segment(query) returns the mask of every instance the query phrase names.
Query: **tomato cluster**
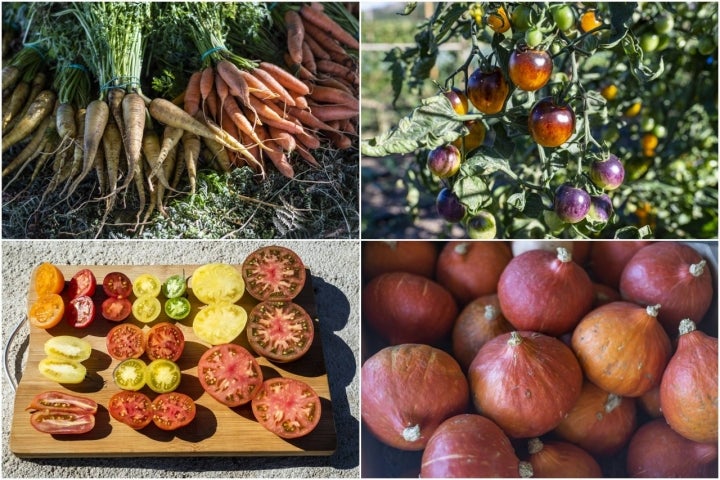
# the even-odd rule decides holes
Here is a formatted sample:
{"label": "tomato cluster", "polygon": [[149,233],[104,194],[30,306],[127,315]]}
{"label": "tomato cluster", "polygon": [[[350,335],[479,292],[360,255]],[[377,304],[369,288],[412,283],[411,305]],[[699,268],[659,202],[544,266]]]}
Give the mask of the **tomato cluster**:
{"label": "tomato cluster", "polygon": [[[364,242],[363,247],[361,410],[363,425],[363,475],[463,477],[523,476],[528,462],[537,477],[656,476],[717,476],[717,320],[713,306],[716,284],[708,267],[713,251],[678,242],[625,241],[481,242],[474,241]],[[562,462],[551,460],[561,454]]]}

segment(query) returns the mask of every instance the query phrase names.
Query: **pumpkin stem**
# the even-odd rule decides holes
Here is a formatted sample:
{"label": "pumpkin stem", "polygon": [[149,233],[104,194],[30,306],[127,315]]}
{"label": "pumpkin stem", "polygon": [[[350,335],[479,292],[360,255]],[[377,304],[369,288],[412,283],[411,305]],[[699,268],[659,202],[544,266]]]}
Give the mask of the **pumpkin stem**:
{"label": "pumpkin stem", "polygon": [[489,321],[495,319],[498,314],[498,309],[494,306],[489,304],[485,306],[484,315],[485,319]]}
{"label": "pumpkin stem", "polygon": [[646,311],[649,316],[653,317],[657,317],[657,316],[661,307],[660,303],[656,305],[649,305],[646,307]]}
{"label": "pumpkin stem", "polygon": [[528,441],[528,453],[532,455],[533,455],[539,452],[543,449],[544,445],[542,441],[540,439],[536,437],[537,438],[533,438]]}
{"label": "pumpkin stem", "polygon": [[691,320],[687,318],[686,319],[682,319],[679,325],[679,335],[683,335],[691,332],[696,330],[696,324]]}
{"label": "pumpkin stem", "polygon": [[702,275],[704,271],[704,268],[706,264],[706,260],[702,260],[696,264],[692,264],[689,268],[690,273],[695,277],[698,277]]}
{"label": "pumpkin stem", "polygon": [[519,474],[520,478],[532,478],[534,474],[533,470],[532,465],[530,462],[524,461],[520,461],[519,464]]}
{"label": "pumpkin stem", "polygon": [[610,393],[607,398],[604,408],[605,412],[608,413],[612,412],[616,408],[622,403],[622,397],[616,394]]}
{"label": "pumpkin stem", "polygon": [[420,427],[418,424],[408,427],[403,430],[402,435],[404,440],[410,442],[415,442],[419,440],[421,436],[420,433]]}
{"label": "pumpkin stem", "polygon": [[557,247],[557,253],[558,253],[557,257],[561,262],[566,263],[572,261],[572,255],[569,250],[566,249],[562,247]]}
{"label": "pumpkin stem", "polygon": [[459,254],[460,255],[466,255],[470,247],[469,243],[467,242],[460,242],[455,245],[454,249],[455,253]]}
{"label": "pumpkin stem", "polygon": [[520,332],[514,331],[510,333],[510,338],[507,343],[511,346],[515,347],[521,344],[523,340],[519,333]]}

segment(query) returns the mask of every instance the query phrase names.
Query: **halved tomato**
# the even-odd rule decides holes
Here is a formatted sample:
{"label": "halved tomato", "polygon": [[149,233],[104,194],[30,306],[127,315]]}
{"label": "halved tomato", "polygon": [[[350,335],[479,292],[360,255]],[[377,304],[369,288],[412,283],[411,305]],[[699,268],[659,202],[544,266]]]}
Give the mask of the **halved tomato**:
{"label": "halved tomato", "polygon": [[185,294],[187,286],[187,282],[185,276],[180,274],[176,274],[169,277],[165,281],[162,286],[162,292],[164,296],[168,299],[181,297]]}
{"label": "halved tomato", "polygon": [[62,384],[77,384],[82,382],[85,378],[87,371],[85,366],[78,362],[67,360],[60,360],[49,357],[46,357],[39,362],[39,370],[42,375],[49,379]]}
{"label": "halved tomato", "polygon": [[52,337],[44,343],[44,348],[45,354],[49,357],[60,360],[67,360],[79,362],[86,360],[90,357],[92,351],[92,347],[90,343],[77,337],[68,335],[63,335]]}
{"label": "halved tomato", "polygon": [[256,353],[276,362],[287,362],[295,360],[301,357],[309,350],[314,338],[314,325],[312,319],[302,307],[292,302],[261,302],[253,308],[248,317],[247,334],[249,344]]}
{"label": "halved tomato", "polygon": [[148,295],[156,297],[160,294],[162,284],[159,279],[159,278],[154,275],[145,273],[137,277],[133,283],[132,290],[136,297],[139,297]]}
{"label": "halved tomato", "polygon": [[103,280],[103,289],[108,296],[118,298],[128,298],[132,292],[132,282],[128,276],[121,272],[111,272],[106,275]]}
{"label": "halved tomato", "polygon": [[65,280],[63,275],[59,268],[52,263],[44,262],[39,265],[35,270],[33,283],[35,291],[39,296],[51,293],[59,294],[63,291],[65,284]]}
{"label": "halved tomato", "polygon": [[95,422],[95,415],[87,413],[76,413],[59,410],[41,410],[31,415],[31,425],[37,430],[43,433],[54,434],[80,434],[88,432],[94,428]]}
{"label": "halved tomato", "polygon": [[242,275],[236,268],[228,264],[216,263],[199,266],[192,275],[191,280],[191,285],[193,293],[197,299],[206,304],[221,302],[235,303],[241,298],[245,290],[245,286]]}
{"label": "halved tomato", "polygon": [[306,278],[305,266],[298,255],[293,251],[287,248],[278,246],[267,246],[256,250],[247,257],[242,266],[242,276],[245,281],[247,291],[255,298],[261,301],[271,300],[276,301],[284,301],[291,300],[297,296],[303,288]]}
{"label": "halved tomato", "polygon": [[189,301],[186,297],[176,297],[174,298],[169,298],[165,301],[164,310],[167,316],[175,320],[181,320],[185,318],[189,315],[191,309],[191,305]]}
{"label": "halved tomato", "polygon": [[79,296],[74,298],[69,302],[65,312],[65,316],[68,323],[72,326],[78,328],[85,328],[92,324],[95,318],[95,306],[92,298],[88,296]]}
{"label": "halved tomato", "polygon": [[145,336],[143,330],[139,327],[133,324],[127,323],[123,323],[112,328],[108,333],[106,337],[106,345],[108,354],[114,359],[123,360],[130,358],[139,358],[145,352]]}
{"label": "halved tomato", "polygon": [[104,318],[111,321],[119,322],[125,320],[130,314],[132,310],[132,303],[127,298],[109,297],[101,304],[101,311]]}
{"label": "halved tomato", "polygon": [[141,389],[146,383],[146,376],[147,366],[145,362],[138,358],[129,358],[119,363],[115,368],[113,372],[113,379],[116,385],[123,390],[136,391]]}
{"label": "halved tomato", "polygon": [[243,330],[247,322],[247,312],[240,306],[232,303],[224,302],[211,304],[201,309],[195,316],[193,320],[193,329],[198,338],[212,345],[218,345],[232,342]]}
{"label": "halved tomato", "polygon": [[108,409],[112,418],[137,430],[141,429],[148,425],[152,420],[153,414],[151,401],[144,393],[129,391],[121,391],[112,396],[108,404]]}
{"label": "halved tomato", "polygon": [[195,418],[196,412],[196,407],[194,402],[191,397],[181,393],[175,392],[158,395],[152,403],[152,410],[153,414],[152,419],[156,426],[163,430],[174,430],[182,427],[188,424]]}
{"label": "halved tomato", "polygon": [[236,344],[226,344],[213,347],[206,351],[201,357],[198,363],[198,378],[204,390],[214,398],[227,406],[234,407],[248,403],[257,393],[263,381],[262,371],[258,363],[248,350]]}
{"label": "halved tomato", "polygon": [[132,312],[134,317],[139,321],[145,323],[149,323],[158,318],[162,309],[159,299],[156,296],[146,295],[136,298],[132,305]]}
{"label": "halved tomato", "polygon": [[151,390],[157,393],[168,393],[173,391],[179,386],[181,379],[181,371],[178,365],[173,361],[165,359],[155,359],[147,367],[145,371],[145,383]]}
{"label": "halved tomato", "polygon": [[265,381],[256,397],[252,400],[251,407],[256,420],[266,429],[282,438],[288,439],[301,437],[308,434],[318,425],[321,414],[321,405],[319,397],[312,387],[301,381],[289,378],[273,378]]}
{"label": "halved tomato", "polygon": [[54,293],[47,293],[39,297],[31,306],[28,313],[28,317],[31,325],[43,329],[48,329],[57,325],[63,318],[65,310],[65,305],[61,295]]}
{"label": "halved tomato", "polygon": [[182,330],[174,324],[167,322],[163,322],[152,327],[148,333],[146,344],[146,351],[148,356],[151,360],[164,359],[175,361],[179,359],[183,351],[185,343],[185,338]]}
{"label": "halved tomato", "polygon": [[69,298],[73,298],[84,295],[92,297],[95,291],[97,282],[95,275],[90,269],[82,269],[73,275],[69,283],[69,287],[68,292]]}
{"label": "halved tomato", "polygon": [[97,412],[98,404],[90,398],[77,396],[57,391],[46,391],[36,395],[31,401],[30,404],[26,409],[31,411],[40,410],[60,410],[71,413],[77,413],[94,414]]}

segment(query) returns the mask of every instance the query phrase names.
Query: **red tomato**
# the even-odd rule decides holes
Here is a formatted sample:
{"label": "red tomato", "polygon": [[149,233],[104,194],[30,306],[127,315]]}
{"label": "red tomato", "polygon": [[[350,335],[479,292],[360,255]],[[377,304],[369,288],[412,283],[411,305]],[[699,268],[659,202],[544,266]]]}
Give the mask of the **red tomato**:
{"label": "red tomato", "polygon": [[92,298],[88,296],[79,296],[69,301],[65,313],[65,317],[70,325],[77,328],[86,328],[95,320],[95,306]]}
{"label": "red tomato", "polygon": [[297,254],[290,249],[278,246],[267,246],[256,250],[247,257],[242,266],[242,276],[245,282],[245,288],[253,297],[261,301],[269,300],[278,301],[284,301],[291,300],[298,295],[304,286],[306,277],[305,266]]}
{"label": "red tomato", "polygon": [[258,422],[266,429],[282,438],[288,439],[301,437],[308,434],[318,425],[321,414],[321,404],[318,394],[308,385],[301,381],[289,378],[273,378],[264,382],[260,391],[252,401],[252,411]]}
{"label": "red tomato", "polygon": [[192,398],[184,394],[176,392],[160,394],[152,403],[152,420],[158,428],[165,430],[174,430],[190,423],[194,418],[196,414],[196,407]]}
{"label": "red tomato", "polygon": [[227,406],[234,407],[250,402],[261,386],[263,379],[261,368],[253,356],[247,349],[235,344],[221,344],[208,349],[201,357],[198,363],[198,378],[204,390],[214,398]]}
{"label": "red tomato", "polygon": [[111,321],[119,322],[127,318],[130,314],[132,310],[132,303],[126,298],[109,297],[101,304],[101,311],[104,318]]}
{"label": "red tomato", "polygon": [[309,350],[314,338],[314,327],[312,319],[302,307],[292,302],[261,302],[253,308],[249,316],[247,327],[247,333],[249,344],[256,353],[276,362],[286,362],[295,360],[301,357]]}
{"label": "red tomato", "polygon": [[130,358],[139,358],[145,352],[145,336],[143,330],[139,327],[133,324],[127,323],[123,323],[112,328],[108,333],[106,337],[106,343],[108,354],[113,358],[119,360],[124,360]]}
{"label": "red tomato", "polygon": [[185,342],[184,334],[180,328],[173,324],[168,322],[163,322],[152,327],[148,333],[146,344],[146,351],[148,356],[151,360],[162,359],[177,361],[181,355],[184,348]]}
{"label": "red tomato", "polygon": [[31,425],[37,430],[43,433],[56,434],[80,434],[88,432],[93,429],[95,422],[95,415],[87,413],[76,413],[59,410],[42,410],[31,415]]}
{"label": "red tomato", "polygon": [[123,390],[112,396],[108,404],[108,409],[111,415],[114,419],[127,425],[136,430],[144,428],[151,422],[153,417],[152,402],[145,394],[139,392]]}
{"label": "red tomato", "polygon": [[132,292],[132,282],[128,276],[120,272],[111,272],[106,275],[103,280],[103,289],[108,296],[118,298],[128,298]]}
{"label": "red tomato", "polygon": [[96,278],[92,271],[88,269],[82,269],[75,274],[70,281],[68,293],[70,298],[75,298],[79,296],[87,296],[92,297],[96,288]]}
{"label": "red tomato", "polygon": [[77,396],[57,391],[46,391],[34,396],[26,410],[62,410],[68,413],[73,413],[96,414],[98,406],[96,402],[89,398]]}

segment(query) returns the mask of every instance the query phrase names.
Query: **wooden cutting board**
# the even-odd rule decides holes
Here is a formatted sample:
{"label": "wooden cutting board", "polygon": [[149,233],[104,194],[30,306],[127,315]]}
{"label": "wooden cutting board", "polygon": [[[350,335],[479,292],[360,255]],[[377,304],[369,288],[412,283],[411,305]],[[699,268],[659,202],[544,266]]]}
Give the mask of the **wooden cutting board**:
{"label": "wooden cutting board", "polygon": [[[307,354],[295,362],[276,364],[256,355],[265,379],[275,377],[288,377],[302,380],[315,389],[321,399],[321,419],[316,429],[306,436],[293,440],[285,440],[265,430],[255,419],[249,404],[233,408],[226,407],[205,393],[197,378],[197,362],[209,345],[195,337],[192,327],[192,318],[202,305],[188,289],[193,310],[185,320],[174,322],[184,331],[186,343],[182,357],[177,362],[183,373],[181,383],[177,390],[192,397],[196,401],[197,415],[193,422],[187,426],[171,432],[163,431],[151,424],[138,432],[112,418],[107,409],[109,398],[120,390],[112,380],[112,371],[119,362],[108,355],[105,340],[106,333],[117,323],[106,321],[99,313],[99,306],[106,297],[101,284],[105,274],[120,270],[133,280],[143,273],[155,274],[161,281],[174,274],[183,273],[188,277],[198,265],[109,266],[59,266],[67,281],[80,269],[90,268],[99,282],[94,298],[98,313],[94,323],[85,329],[76,329],[63,322],[48,331],[30,326],[27,362],[16,392],[10,439],[11,451],[21,457],[155,456],[189,455],[194,456],[235,455],[254,456],[277,455],[331,455],[336,448],[337,441],[328,379],[321,342],[311,275],[307,272],[306,285],[294,302],[304,307],[315,323],[315,340]],[[30,413],[25,410],[34,396],[49,389],[90,397],[99,404],[95,428],[83,435],[51,435],[38,432],[30,425]],[[91,343],[93,349],[91,357],[83,363],[88,370],[88,378],[79,385],[60,385],[42,376],[37,365],[45,356],[43,346],[46,340],[57,335],[75,335]],[[238,303],[249,312],[257,302],[246,293]],[[154,324],[169,320],[163,312],[158,319],[148,325],[138,322],[131,317],[126,319],[147,330]],[[233,341],[251,351],[244,331]],[[28,306],[37,298],[32,286],[28,295]],[[141,391],[152,399],[157,395],[145,387]]]}

